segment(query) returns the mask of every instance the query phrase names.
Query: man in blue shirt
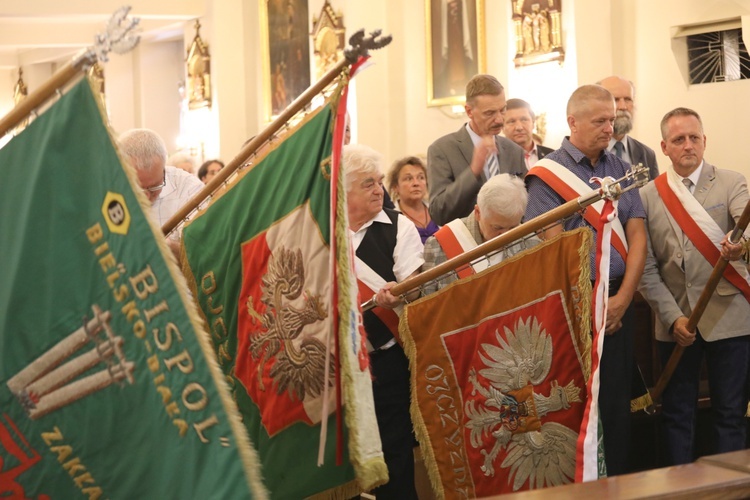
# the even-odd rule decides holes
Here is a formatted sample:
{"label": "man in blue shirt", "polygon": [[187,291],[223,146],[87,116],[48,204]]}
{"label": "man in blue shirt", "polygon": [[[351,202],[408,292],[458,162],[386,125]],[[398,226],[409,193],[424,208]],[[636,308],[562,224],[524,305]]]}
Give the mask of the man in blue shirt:
{"label": "man in blue shirt", "polygon": [[[644,268],[646,252],[645,212],[637,190],[631,190],[621,196],[618,207],[618,218],[623,228],[628,249],[625,257],[613,246],[611,250],[609,298],[603,352],[601,356],[599,408],[603,427],[605,455],[608,476],[627,473],[630,432],[630,406],[634,323],[632,300]],[[615,102],[611,92],[598,85],[586,85],[577,89],[568,101],[567,118],[571,133],[563,142],[561,148],[549,154],[545,159],[557,162],[592,189],[599,188],[598,183],[589,181],[593,177],[612,177],[616,179],[623,176],[630,165],[606,150],[612,136],[615,117]],[[531,170],[527,179],[529,198],[525,220],[536,217],[563,204],[566,200]],[[594,229],[579,213],[547,231],[544,235],[547,239],[567,230],[583,227]],[[591,279],[596,279],[595,246],[591,253]]]}

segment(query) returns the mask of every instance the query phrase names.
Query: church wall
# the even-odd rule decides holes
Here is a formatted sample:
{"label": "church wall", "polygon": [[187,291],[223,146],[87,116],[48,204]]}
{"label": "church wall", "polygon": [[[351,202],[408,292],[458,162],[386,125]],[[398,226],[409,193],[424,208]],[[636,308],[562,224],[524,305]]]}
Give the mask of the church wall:
{"label": "church wall", "polygon": [[[750,169],[735,157],[736,144],[743,144],[744,125],[750,115],[750,102],[747,98],[750,82],[740,81],[689,86],[686,82],[684,47],[671,39],[671,27],[750,14],[750,1],[665,0],[658,2],[647,0],[577,0],[564,2],[563,11],[566,58],[563,64],[547,63],[515,69],[513,65],[513,45],[510,2],[486,2],[487,69],[507,87],[507,97],[521,97],[530,101],[539,112],[548,112],[546,146],[557,147],[568,131],[565,119],[565,105],[570,94],[578,85],[594,82],[611,74],[618,74],[632,80],[636,87],[636,111],[633,135],[655,149],[663,172],[668,160],[660,151],[659,122],[664,113],[677,106],[693,107],[702,115],[708,140],[706,156],[709,161],[750,175]],[[374,93],[359,92],[358,99],[362,132],[358,140],[384,152],[388,163],[404,155],[425,153],[433,139],[458,129],[467,120],[464,113],[452,114],[449,108],[426,108],[426,58],[424,15],[425,3],[420,0],[394,3],[384,24],[377,26],[394,35],[394,43],[384,51],[373,53],[373,60],[378,64],[362,73],[357,79],[381,81],[387,69],[387,88],[377,87]],[[349,31],[359,26],[374,27],[373,18],[364,11],[368,8],[348,2],[347,25]],[[383,116],[388,108],[392,120],[384,122],[377,119],[372,129],[365,124],[369,116]],[[364,25],[354,22],[360,18],[367,21]]]}
{"label": "church wall", "polygon": [[[463,107],[427,107],[427,86],[425,4],[423,0],[398,1],[388,0],[391,7],[382,30],[395,36],[393,43],[383,51],[372,53],[376,66],[358,76],[360,88],[368,78],[381,79],[386,71],[387,88],[377,87],[374,93],[359,92],[357,102],[360,113],[360,124],[365,127],[370,115],[381,115],[388,108],[392,119],[388,122],[377,121],[371,134],[363,130],[358,142],[369,144],[383,152],[389,165],[396,159],[409,154],[425,154],[430,144],[439,137],[458,130],[467,120]],[[547,113],[547,136],[544,144],[556,148],[567,131],[565,108],[568,97],[581,81],[594,81],[612,72],[612,42],[601,39],[602,30],[575,30],[576,25],[589,23],[592,15],[599,25],[610,26],[610,3],[593,0],[579,0],[563,4],[563,35],[566,57],[563,63],[554,62],[514,68],[515,44],[512,23],[511,2],[487,1],[485,7],[485,21],[487,72],[497,77],[506,88],[506,97],[520,97],[530,101],[538,113]],[[360,26],[353,21],[357,8],[361,10],[368,29],[375,27],[367,6],[347,4],[347,28],[350,32]],[[375,77],[367,73],[379,73]]]}
{"label": "church wall", "polygon": [[13,107],[13,89],[18,77],[18,73],[17,69],[4,69],[0,69],[0,84],[3,89],[7,89],[6,91],[0,92],[0,113],[5,114]]}
{"label": "church wall", "polygon": [[[632,79],[636,86],[636,114],[633,135],[655,149],[663,170],[668,160],[660,153],[659,121],[665,112],[677,106],[690,106],[702,114],[708,139],[707,159],[717,165],[733,168],[750,176],[750,170],[734,153],[743,138],[750,113],[748,80],[690,86],[686,82],[684,40],[672,40],[671,27],[750,14],[750,0],[564,0],[563,5],[563,38],[566,55],[563,64],[555,62],[515,68],[510,0],[485,0],[487,70],[505,84],[507,97],[521,97],[531,102],[537,112],[547,112],[547,146],[556,147],[568,132],[565,116],[566,99],[578,85],[593,82],[612,73]],[[355,78],[352,93],[356,102],[352,110],[355,141],[370,145],[384,154],[387,165],[407,154],[424,154],[435,139],[458,129],[466,122],[465,112],[447,107],[427,107],[425,0],[384,0],[378,3],[355,0],[331,0],[335,11],[343,11],[348,34],[361,27],[369,31],[378,28],[395,38],[389,48],[371,53],[373,65]],[[206,157],[219,156],[226,161],[237,153],[244,141],[265,127],[259,0],[206,0],[200,31],[210,48],[212,60],[213,109],[200,121]],[[195,33],[191,22],[184,23],[184,39],[143,40],[139,48],[127,55],[113,55],[105,69],[110,118],[116,133],[138,125],[153,128],[163,135],[171,152],[178,147],[180,116],[178,82],[185,78],[185,51]],[[52,63],[24,66],[24,78],[31,92],[55,69]],[[17,76],[15,69],[1,68],[0,79],[8,90],[0,95],[0,109],[4,114],[12,107],[12,86]],[[319,12],[324,0],[309,0],[309,23]]]}
{"label": "church wall", "polygon": [[[637,21],[635,28],[635,77],[638,88],[637,103],[638,138],[650,145],[657,151],[657,158],[663,172],[669,161],[660,151],[660,140],[659,123],[664,114],[675,107],[682,106],[694,109],[701,115],[707,140],[705,158],[714,165],[738,171],[750,178],[750,165],[745,158],[738,155],[747,140],[747,131],[750,127],[750,80],[694,85],[687,84],[684,39],[672,41],[670,27],[696,23],[702,23],[750,14],[750,1],[663,0],[658,2],[639,0],[635,2]],[[746,32],[745,41],[750,43],[750,33]]]}
{"label": "church wall", "polygon": [[182,41],[153,41],[143,40],[132,52],[122,55],[112,55],[109,62],[105,64],[105,92],[111,124],[115,133],[119,134],[133,128],[149,128],[155,130],[165,141],[169,154],[178,149],[179,127],[179,103],[178,85],[182,78]]}

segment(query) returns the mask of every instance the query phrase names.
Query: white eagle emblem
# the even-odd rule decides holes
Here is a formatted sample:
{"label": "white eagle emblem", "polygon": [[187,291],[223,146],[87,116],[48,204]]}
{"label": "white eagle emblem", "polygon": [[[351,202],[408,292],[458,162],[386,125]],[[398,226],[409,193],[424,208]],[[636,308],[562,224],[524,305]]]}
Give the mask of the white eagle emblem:
{"label": "white eagle emblem", "polygon": [[[469,374],[469,380],[473,386],[472,395],[480,394],[485,399],[470,400],[465,403],[466,425],[471,431],[470,440],[472,447],[480,449],[485,459],[481,468],[486,476],[495,476],[494,463],[501,450],[506,449],[507,455],[499,467],[510,468],[509,481],[513,481],[513,490],[518,491],[528,479],[530,488],[539,488],[570,483],[574,480],[577,432],[557,422],[543,422],[542,417],[552,412],[570,408],[571,403],[581,403],[580,390],[572,380],[563,388],[555,379],[551,383],[551,391],[548,397],[534,392],[533,387],[542,383],[549,373],[552,360],[552,340],[534,316],[525,321],[519,319],[513,332],[505,326],[505,340],[495,331],[496,344],[483,343],[479,355],[486,368],[479,370],[479,374],[490,384],[483,386],[473,368]],[[489,453],[485,448],[484,437],[488,438],[487,445],[494,443]]]}

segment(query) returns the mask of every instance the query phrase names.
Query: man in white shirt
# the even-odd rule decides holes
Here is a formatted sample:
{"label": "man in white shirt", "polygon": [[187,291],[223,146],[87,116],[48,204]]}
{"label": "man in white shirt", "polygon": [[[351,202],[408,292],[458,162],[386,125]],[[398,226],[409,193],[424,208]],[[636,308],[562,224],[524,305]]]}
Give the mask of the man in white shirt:
{"label": "man in white shirt", "polygon": [[195,176],[190,174],[183,170],[172,166],[168,165],[164,167],[164,180],[165,184],[158,196],[152,203],[152,212],[161,227],[184,205],[204,187],[203,183]]}
{"label": "man in white shirt", "polygon": [[[175,213],[204,187],[203,183],[195,176],[173,166],[166,166],[167,150],[163,140],[156,132],[148,129],[133,129],[122,134],[119,139],[121,151],[135,169],[138,177],[139,184],[152,205],[152,214],[161,228]],[[178,250],[179,233],[167,240],[173,251]]]}

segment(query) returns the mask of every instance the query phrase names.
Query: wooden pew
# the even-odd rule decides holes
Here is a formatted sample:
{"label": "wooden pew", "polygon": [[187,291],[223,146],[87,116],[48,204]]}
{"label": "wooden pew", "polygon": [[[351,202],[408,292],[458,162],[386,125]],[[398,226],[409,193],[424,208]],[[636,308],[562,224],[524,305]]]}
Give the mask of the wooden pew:
{"label": "wooden pew", "polygon": [[[548,499],[595,500],[616,499],[620,500],[635,499],[660,499],[664,498],[677,499],[737,499],[750,497],[750,468],[744,471],[728,467],[719,462],[702,459],[694,463],[635,473],[584,483],[579,483],[488,498],[497,498],[501,500],[531,500]],[[727,459],[727,463],[738,463],[744,460],[750,460],[750,454],[732,459]]]}

